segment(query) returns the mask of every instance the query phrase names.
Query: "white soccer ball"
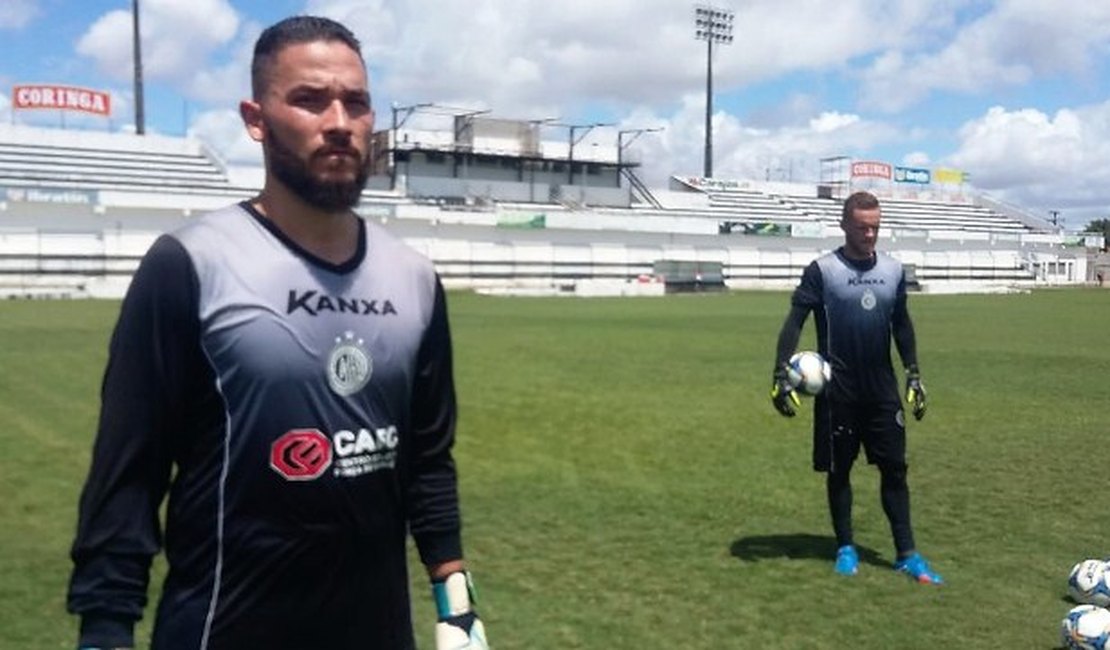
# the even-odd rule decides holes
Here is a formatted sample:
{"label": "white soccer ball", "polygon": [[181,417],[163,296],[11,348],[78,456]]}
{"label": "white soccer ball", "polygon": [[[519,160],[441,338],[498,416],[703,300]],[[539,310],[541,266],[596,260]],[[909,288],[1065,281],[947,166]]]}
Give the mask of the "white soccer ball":
{"label": "white soccer ball", "polygon": [[1061,637],[1064,647],[1077,650],[1107,650],[1110,646],[1110,610],[1090,604],[1083,604],[1075,607],[1068,612],[1061,622]]}
{"label": "white soccer ball", "polygon": [[802,351],[793,355],[790,359],[787,366],[787,377],[791,385],[800,393],[813,396],[822,392],[827,384],[831,379],[831,366],[819,353],[811,351]]}
{"label": "white soccer ball", "polygon": [[1082,604],[1091,604],[1103,607],[1110,606],[1110,564],[1102,560],[1096,559],[1087,559],[1075,565],[1071,570],[1068,581],[1068,595],[1076,602]]}

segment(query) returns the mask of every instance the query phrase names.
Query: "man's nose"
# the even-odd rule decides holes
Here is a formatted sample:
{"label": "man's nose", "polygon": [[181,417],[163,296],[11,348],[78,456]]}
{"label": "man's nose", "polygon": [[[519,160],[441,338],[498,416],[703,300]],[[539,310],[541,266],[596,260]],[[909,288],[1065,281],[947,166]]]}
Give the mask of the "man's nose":
{"label": "man's nose", "polygon": [[351,117],[342,101],[338,99],[334,99],[329,105],[325,113],[325,130],[333,132],[350,132],[351,128]]}

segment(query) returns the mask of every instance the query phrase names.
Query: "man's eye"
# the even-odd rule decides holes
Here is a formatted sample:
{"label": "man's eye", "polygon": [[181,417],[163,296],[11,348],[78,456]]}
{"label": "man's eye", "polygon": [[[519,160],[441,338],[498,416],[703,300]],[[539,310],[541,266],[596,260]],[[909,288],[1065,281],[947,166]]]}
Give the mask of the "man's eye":
{"label": "man's eye", "polygon": [[326,98],[318,95],[309,94],[307,95],[299,95],[295,96],[291,99],[291,103],[295,106],[311,109],[321,109],[326,106],[328,102]]}
{"label": "man's eye", "polygon": [[364,97],[347,98],[344,103],[349,111],[365,112],[369,109],[370,105],[368,98]]}

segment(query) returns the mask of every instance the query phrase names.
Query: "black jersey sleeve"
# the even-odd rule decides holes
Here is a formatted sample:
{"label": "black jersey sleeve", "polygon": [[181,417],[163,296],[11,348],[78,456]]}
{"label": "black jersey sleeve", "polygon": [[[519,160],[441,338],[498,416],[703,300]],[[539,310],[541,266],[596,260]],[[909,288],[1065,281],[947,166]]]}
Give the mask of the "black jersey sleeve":
{"label": "black jersey sleeve", "polygon": [[134,275],[109,344],[109,355],[101,390],[101,410],[89,473],[80,500],[76,537],[70,552],[74,566],[67,599],[68,611],[82,616],[80,646],[132,646],[133,623],[141,617],[146,604],[150,562],[163,545],[159,511],[170,477],[176,431],[184,419],[182,391],[189,368],[200,360],[196,277],[186,252],[176,240],[163,235],[151,247]]}
{"label": "black jersey sleeve", "polygon": [[917,367],[916,339],[915,330],[908,309],[908,298],[904,275],[898,286],[895,303],[891,319],[892,335],[904,367]]}
{"label": "black jersey sleeve", "polygon": [[775,368],[779,368],[786,363],[795,350],[800,337],[806,319],[811,311],[821,304],[823,289],[823,281],[819,267],[815,260],[805,268],[800,282],[792,295],[790,309],[779,333],[776,349]]}
{"label": "black jersey sleeve", "polygon": [[791,305],[815,309],[821,305],[823,300],[824,285],[823,276],[816,259],[804,268],[800,282],[791,296]]}
{"label": "black jersey sleeve", "polygon": [[451,451],[454,441],[457,408],[453,378],[452,352],[445,294],[438,276],[435,281],[435,297],[432,316],[420,347],[412,404],[413,442],[411,474],[407,500],[409,528],[424,564],[429,565],[462,558],[456,470]]}

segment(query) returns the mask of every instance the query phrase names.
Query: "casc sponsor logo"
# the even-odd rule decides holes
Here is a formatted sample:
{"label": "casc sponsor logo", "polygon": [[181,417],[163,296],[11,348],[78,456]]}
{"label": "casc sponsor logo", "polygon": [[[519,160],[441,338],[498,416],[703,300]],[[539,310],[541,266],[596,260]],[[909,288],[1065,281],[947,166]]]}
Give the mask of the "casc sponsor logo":
{"label": "casc sponsor logo", "polygon": [[309,481],[317,479],[334,466],[334,475],[349,478],[395,466],[399,441],[397,426],[391,425],[372,429],[341,430],[329,437],[317,429],[296,429],[288,431],[272,443],[270,453],[270,467],[285,479],[292,481]]}
{"label": "casc sponsor logo", "polygon": [[325,472],[332,463],[332,447],[327,437],[317,429],[294,429],[275,440],[271,447],[270,458],[270,467],[288,480],[295,481],[314,480]]}

